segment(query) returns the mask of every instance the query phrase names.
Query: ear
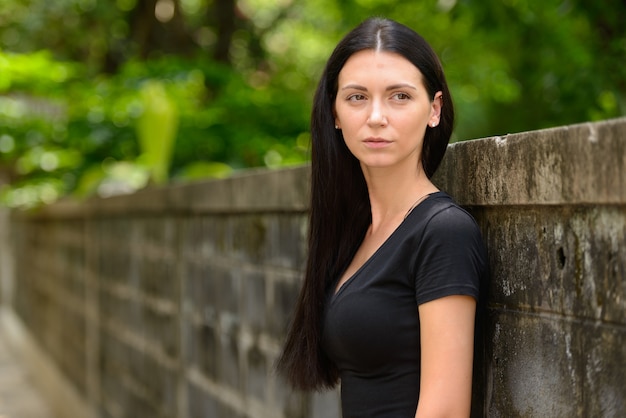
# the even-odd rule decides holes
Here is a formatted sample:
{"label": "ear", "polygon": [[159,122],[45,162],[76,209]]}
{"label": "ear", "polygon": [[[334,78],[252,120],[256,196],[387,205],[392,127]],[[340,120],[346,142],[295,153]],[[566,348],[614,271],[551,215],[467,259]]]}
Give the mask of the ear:
{"label": "ear", "polygon": [[433,100],[431,103],[431,116],[429,120],[429,126],[436,127],[440,123],[442,107],[443,107],[443,93],[439,90],[434,96]]}
{"label": "ear", "polygon": [[333,112],[335,127],[335,129],[341,129],[341,125],[337,116],[336,110],[335,109],[333,105]]}

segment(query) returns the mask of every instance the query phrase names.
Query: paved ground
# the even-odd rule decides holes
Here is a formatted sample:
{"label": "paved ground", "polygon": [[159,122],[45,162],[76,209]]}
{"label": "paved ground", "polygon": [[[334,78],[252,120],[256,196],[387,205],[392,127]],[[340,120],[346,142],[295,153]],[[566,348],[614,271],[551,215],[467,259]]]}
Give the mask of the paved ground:
{"label": "paved ground", "polygon": [[0,418],[55,418],[49,408],[44,399],[38,391],[33,383],[33,377],[28,371],[25,365],[19,363],[15,355],[2,332],[0,332]]}

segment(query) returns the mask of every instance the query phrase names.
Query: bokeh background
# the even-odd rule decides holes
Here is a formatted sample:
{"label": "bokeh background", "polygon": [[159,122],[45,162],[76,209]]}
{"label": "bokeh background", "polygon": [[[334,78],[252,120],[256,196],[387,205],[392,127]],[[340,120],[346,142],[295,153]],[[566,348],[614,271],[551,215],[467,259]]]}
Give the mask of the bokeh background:
{"label": "bokeh background", "polygon": [[110,196],[168,182],[186,182],[226,176],[251,167],[282,167],[308,161],[310,105],[315,86],[327,57],[343,34],[370,15],[391,17],[419,31],[433,46],[443,61],[457,110],[455,141],[610,118],[626,114],[626,0],[423,0],[0,0],[0,204],[11,207],[33,207],[67,197]]}

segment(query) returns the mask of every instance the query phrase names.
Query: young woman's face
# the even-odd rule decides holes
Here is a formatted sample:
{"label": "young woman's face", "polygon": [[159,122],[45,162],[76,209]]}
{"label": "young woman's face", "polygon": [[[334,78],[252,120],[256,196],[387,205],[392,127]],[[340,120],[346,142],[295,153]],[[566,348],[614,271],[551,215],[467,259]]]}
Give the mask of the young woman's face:
{"label": "young woman's face", "polygon": [[413,167],[421,167],[420,160],[425,131],[438,124],[441,107],[441,92],[437,92],[434,98],[429,96],[423,84],[421,72],[409,61],[399,54],[370,50],[365,50],[354,54],[347,60],[338,77],[338,88],[334,111],[336,125],[342,132],[346,144],[355,157],[366,167],[386,167],[402,164],[414,164]]}

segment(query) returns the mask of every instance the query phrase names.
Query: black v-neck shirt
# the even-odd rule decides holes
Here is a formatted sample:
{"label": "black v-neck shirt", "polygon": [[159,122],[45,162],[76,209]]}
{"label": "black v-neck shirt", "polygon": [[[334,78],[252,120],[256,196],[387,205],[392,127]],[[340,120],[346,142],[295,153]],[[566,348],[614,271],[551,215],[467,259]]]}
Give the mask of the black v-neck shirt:
{"label": "black v-neck shirt", "polygon": [[438,192],[431,195],[409,213],[407,217],[360,269],[335,293],[329,295],[323,327],[323,348],[339,368],[341,381],[342,417],[413,418],[416,411],[420,387],[420,332],[418,306],[434,299],[452,295],[468,295],[478,299],[480,283],[487,270],[485,249],[476,221],[444,192]]}

